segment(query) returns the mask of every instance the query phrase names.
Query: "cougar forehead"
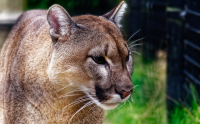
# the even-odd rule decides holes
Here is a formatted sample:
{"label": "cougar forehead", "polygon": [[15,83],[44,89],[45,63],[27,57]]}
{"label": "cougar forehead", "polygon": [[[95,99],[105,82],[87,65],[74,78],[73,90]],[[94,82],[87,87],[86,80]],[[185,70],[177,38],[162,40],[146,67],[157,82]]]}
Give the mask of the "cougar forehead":
{"label": "cougar forehead", "polygon": [[103,36],[107,36],[109,35],[114,37],[112,38],[117,38],[121,37],[122,38],[123,36],[120,31],[114,23],[105,19],[104,17],[98,16],[100,17],[89,15],[82,15],[84,16],[73,17],[74,21],[78,24],[84,25],[83,26],[83,28],[87,29],[95,33],[101,34],[101,33],[105,35]]}
{"label": "cougar forehead", "polygon": [[[112,57],[116,58],[116,55],[113,54],[117,54],[121,56],[127,56],[128,52],[128,50],[127,43],[126,43],[120,30],[116,26],[113,22],[107,20],[103,17],[98,17],[90,15],[82,15],[84,16],[74,17],[73,19],[76,23],[80,25],[80,28],[84,29],[85,33],[86,33],[87,37],[90,37],[90,39],[88,38],[89,41],[85,42],[86,43],[92,42],[92,44],[100,47],[104,47],[105,51],[107,55],[111,55]],[[79,34],[80,38],[80,39],[84,39],[84,35]],[[112,46],[112,50],[108,48],[109,44],[111,48]],[[80,33],[79,31],[78,33]],[[92,47],[94,47],[93,45]]]}

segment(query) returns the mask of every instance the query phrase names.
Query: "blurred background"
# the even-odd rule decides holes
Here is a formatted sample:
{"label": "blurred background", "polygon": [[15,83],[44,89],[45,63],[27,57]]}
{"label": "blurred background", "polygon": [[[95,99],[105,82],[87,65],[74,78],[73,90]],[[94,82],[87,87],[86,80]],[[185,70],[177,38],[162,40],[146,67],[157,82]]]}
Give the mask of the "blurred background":
{"label": "blurred background", "polygon": [[[131,98],[126,102],[121,104],[118,108],[106,112],[106,116],[104,124],[200,124],[200,101],[199,97],[200,91],[200,14],[200,0],[125,0],[128,5],[127,13],[125,15],[122,22],[123,26],[122,31],[126,39],[130,38],[132,34],[136,33],[128,42],[131,47],[134,63],[134,72],[132,76],[132,80],[135,87]],[[61,5],[69,12],[71,16],[75,16],[84,14],[101,15],[105,14],[119,4],[122,0],[0,0],[0,48],[1,48],[8,34],[19,15],[26,10],[35,9],[47,9],[52,5],[56,3]]]}

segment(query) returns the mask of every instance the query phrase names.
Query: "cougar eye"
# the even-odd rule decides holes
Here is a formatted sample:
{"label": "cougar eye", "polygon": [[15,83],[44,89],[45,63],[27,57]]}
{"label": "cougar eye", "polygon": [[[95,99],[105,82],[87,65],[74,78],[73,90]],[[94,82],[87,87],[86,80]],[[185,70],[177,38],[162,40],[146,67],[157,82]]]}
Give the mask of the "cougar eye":
{"label": "cougar eye", "polygon": [[105,64],[106,62],[106,61],[103,56],[93,56],[92,59],[98,64]]}
{"label": "cougar eye", "polygon": [[126,62],[130,61],[129,60],[129,54],[126,58]]}

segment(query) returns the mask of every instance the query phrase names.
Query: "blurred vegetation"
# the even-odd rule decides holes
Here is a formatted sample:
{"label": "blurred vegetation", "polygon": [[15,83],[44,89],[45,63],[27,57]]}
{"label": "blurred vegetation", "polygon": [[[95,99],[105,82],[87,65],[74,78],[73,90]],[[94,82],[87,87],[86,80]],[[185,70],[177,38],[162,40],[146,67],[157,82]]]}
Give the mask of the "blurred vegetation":
{"label": "blurred vegetation", "polygon": [[56,4],[58,4],[64,7],[70,14],[71,15],[75,15],[86,14],[88,13],[98,15],[103,14],[109,11],[120,3],[123,0],[27,0],[27,9],[48,9],[51,5]]}

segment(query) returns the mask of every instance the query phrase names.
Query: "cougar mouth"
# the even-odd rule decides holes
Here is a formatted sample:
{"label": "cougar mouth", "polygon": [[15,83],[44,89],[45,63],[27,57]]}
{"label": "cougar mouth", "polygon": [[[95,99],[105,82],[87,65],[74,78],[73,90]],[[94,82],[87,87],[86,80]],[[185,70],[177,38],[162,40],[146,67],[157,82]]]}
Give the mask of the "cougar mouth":
{"label": "cougar mouth", "polygon": [[132,95],[127,96],[126,98],[122,99],[119,94],[116,94],[110,95],[109,99],[108,97],[105,97],[104,99],[103,95],[100,99],[97,95],[95,96],[91,95],[88,91],[87,88],[84,88],[84,91],[93,102],[98,106],[99,106],[105,110],[110,110],[116,108],[120,103],[124,102],[129,99],[129,97]]}
{"label": "cougar mouth", "polygon": [[101,104],[101,106],[99,106],[106,110],[110,110],[116,108],[120,103],[107,104],[103,103],[105,104]]}
{"label": "cougar mouth", "polygon": [[105,102],[105,100],[101,102],[100,101],[99,99],[94,97],[87,92],[86,93],[89,97],[95,104],[99,106],[105,110],[110,110],[115,108],[121,103],[119,101],[115,102],[114,101],[112,102],[108,102],[111,100],[106,100]]}

